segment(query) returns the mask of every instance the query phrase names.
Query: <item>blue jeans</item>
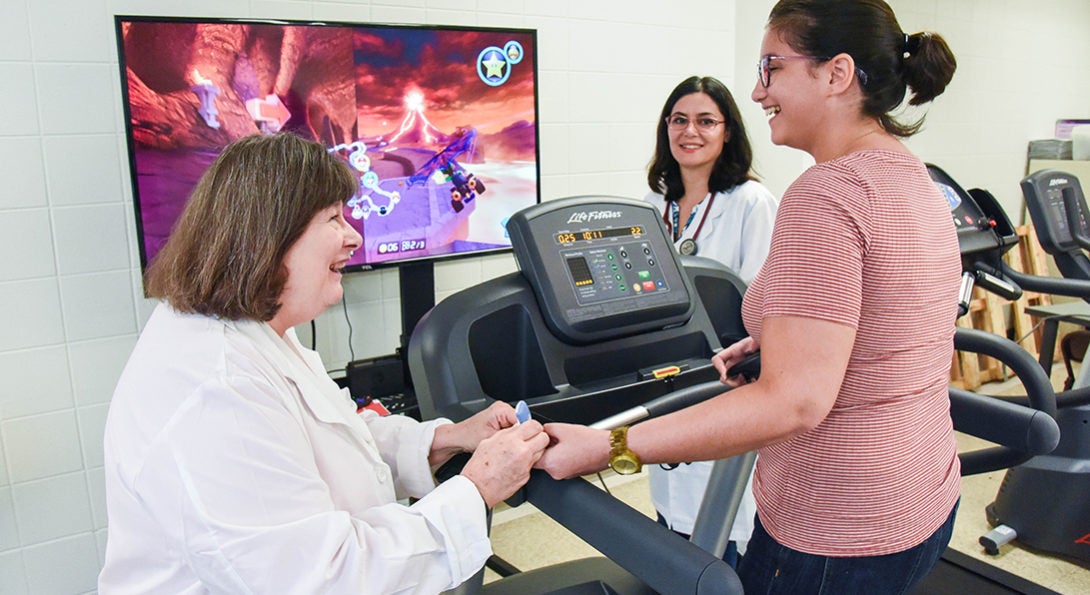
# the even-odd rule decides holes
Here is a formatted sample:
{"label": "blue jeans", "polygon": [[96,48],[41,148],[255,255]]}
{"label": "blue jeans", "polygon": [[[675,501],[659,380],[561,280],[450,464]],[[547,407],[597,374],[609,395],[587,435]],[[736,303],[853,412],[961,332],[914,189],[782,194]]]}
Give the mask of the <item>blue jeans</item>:
{"label": "blue jeans", "polygon": [[957,509],[957,502],[945,523],[921,544],[902,552],[887,555],[863,557],[830,557],[808,554],[780,545],[764,529],[758,518],[745,555],[740,561],[738,572],[747,595],[766,594],[841,594],[850,593],[871,594],[878,593],[889,594],[908,593],[932,568],[939,559],[950,541]]}

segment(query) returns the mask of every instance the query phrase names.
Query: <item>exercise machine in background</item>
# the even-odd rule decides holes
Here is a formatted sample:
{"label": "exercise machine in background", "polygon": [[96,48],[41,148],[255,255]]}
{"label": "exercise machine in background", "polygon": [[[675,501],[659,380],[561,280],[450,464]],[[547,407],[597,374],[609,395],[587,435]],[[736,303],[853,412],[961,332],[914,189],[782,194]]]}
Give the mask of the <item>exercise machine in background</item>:
{"label": "exercise machine in background", "polygon": [[[981,540],[990,554],[997,554],[1000,546],[1014,539],[1032,548],[1075,558],[1084,562],[1090,561],[1090,391],[1086,379],[1090,366],[1084,365],[1072,390],[1057,395],[1060,442],[1053,452],[1039,456],[1008,471],[995,500],[987,509],[989,523],[997,528]],[[1044,170],[1026,177],[1021,184],[1027,208],[1032,218],[1040,244],[1053,258],[1064,279],[1043,278],[1017,274],[1011,275],[1024,289],[1075,297],[1090,301],[1090,261],[1084,251],[1090,249],[1090,215],[1081,186],[1074,175],[1054,170]],[[1051,361],[1041,362],[1047,371],[1051,367]]]}

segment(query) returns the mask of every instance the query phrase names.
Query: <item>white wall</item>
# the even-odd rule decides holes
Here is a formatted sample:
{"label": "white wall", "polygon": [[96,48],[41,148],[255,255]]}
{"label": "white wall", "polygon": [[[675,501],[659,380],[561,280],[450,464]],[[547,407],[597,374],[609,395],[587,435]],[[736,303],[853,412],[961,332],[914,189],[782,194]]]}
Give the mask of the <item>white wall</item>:
{"label": "white wall", "polygon": [[[325,2],[296,0],[4,0],[0,5],[0,215],[0,308],[4,321],[0,349],[0,593],[76,593],[93,591],[105,541],[101,433],[112,388],[152,304],[141,297],[111,14],[260,17],[531,27],[539,31],[542,176],[544,198],[594,193],[639,197],[644,193],[644,170],[653,146],[653,129],[663,98],[680,79],[692,74],[720,76],[737,94],[755,142],[760,174],[780,193],[809,160],[798,152],[770,146],[760,110],[748,101],[763,23],[771,2],[612,0],[409,0]],[[934,29],[947,36],[959,57],[960,69],[949,91],[931,108],[926,131],[910,143],[924,158],[940,164],[964,185],[990,188],[1016,213],[1027,140],[1050,137],[1055,118],[1088,116],[1088,41],[1077,29],[1090,21],[1090,7],[1082,0],[901,0],[893,2],[907,30]],[[396,272],[380,271],[348,276],[346,284],[355,358],[392,352],[400,329]],[[515,268],[510,255],[441,264],[436,272],[439,296]],[[341,367],[350,358],[345,313],[336,307],[319,319],[317,343],[330,368]]]}
{"label": "white wall", "polygon": [[[946,92],[929,106],[905,113],[908,121],[921,114],[927,115],[923,131],[906,142],[923,160],[939,165],[965,188],[985,187],[998,198],[1015,225],[1020,223],[1023,201],[1018,183],[1025,174],[1027,141],[1052,138],[1056,119],[1090,117],[1090,37],[1084,30],[1090,22],[1090,3],[1073,0],[888,0],[905,32],[929,30],[942,33],[957,57],[958,69]],[[812,162],[808,157],[770,144],[759,108],[751,103],[742,106],[755,147],[757,169],[773,191],[780,195],[798,172]],[[752,89],[761,30],[773,1],[737,2],[737,44],[734,65],[739,81],[731,88],[740,102]]]}
{"label": "white wall", "polygon": [[892,4],[905,31],[932,29],[944,34],[958,58],[958,70],[946,93],[938,98],[930,109],[924,131],[908,143],[922,158],[941,166],[965,188],[978,187],[990,190],[999,200],[1014,224],[1020,224],[1023,200],[1018,183],[1025,174],[1027,141],[1052,138],[1057,118],[1090,118],[1090,38],[1084,29],[1090,24],[1090,3],[1073,0],[976,0],[972,1],[894,0]]}

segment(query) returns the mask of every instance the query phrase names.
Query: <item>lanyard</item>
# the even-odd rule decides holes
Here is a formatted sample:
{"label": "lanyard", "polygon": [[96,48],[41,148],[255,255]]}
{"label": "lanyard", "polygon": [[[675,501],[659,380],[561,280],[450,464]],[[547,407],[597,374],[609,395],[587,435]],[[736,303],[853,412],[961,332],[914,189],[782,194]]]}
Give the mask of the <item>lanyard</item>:
{"label": "lanyard", "polygon": [[[669,206],[670,216],[668,220],[666,212],[663,215],[663,219],[667,226],[672,238],[675,242],[679,240],[684,230],[688,228],[696,213],[691,211],[687,221],[684,227],[679,227],[680,211],[677,201],[670,201]],[[692,237],[694,240],[698,237],[715,198],[715,194],[709,193],[700,221],[696,230]]]}

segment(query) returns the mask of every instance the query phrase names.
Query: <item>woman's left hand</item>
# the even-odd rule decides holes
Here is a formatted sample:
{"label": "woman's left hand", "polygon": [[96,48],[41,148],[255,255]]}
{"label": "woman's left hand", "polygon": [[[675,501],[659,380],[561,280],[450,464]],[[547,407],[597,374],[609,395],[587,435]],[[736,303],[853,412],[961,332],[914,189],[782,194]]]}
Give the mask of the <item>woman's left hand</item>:
{"label": "woman's left hand", "polygon": [[720,375],[720,381],[724,384],[735,388],[747,383],[745,379],[738,376],[728,376],[727,372],[734,365],[740,362],[748,355],[759,349],[759,344],[751,337],[745,337],[720,351],[712,357],[712,363]]}
{"label": "woman's left hand", "polygon": [[440,425],[436,428],[429,457],[432,466],[439,465],[458,453],[475,451],[481,441],[490,437],[500,430],[518,424],[514,408],[506,402],[498,401],[464,421],[453,424]]}
{"label": "woman's left hand", "polygon": [[462,448],[467,451],[474,451],[482,440],[490,437],[498,431],[518,424],[516,413],[513,407],[504,401],[496,401],[486,409],[457,424],[462,435]]}

